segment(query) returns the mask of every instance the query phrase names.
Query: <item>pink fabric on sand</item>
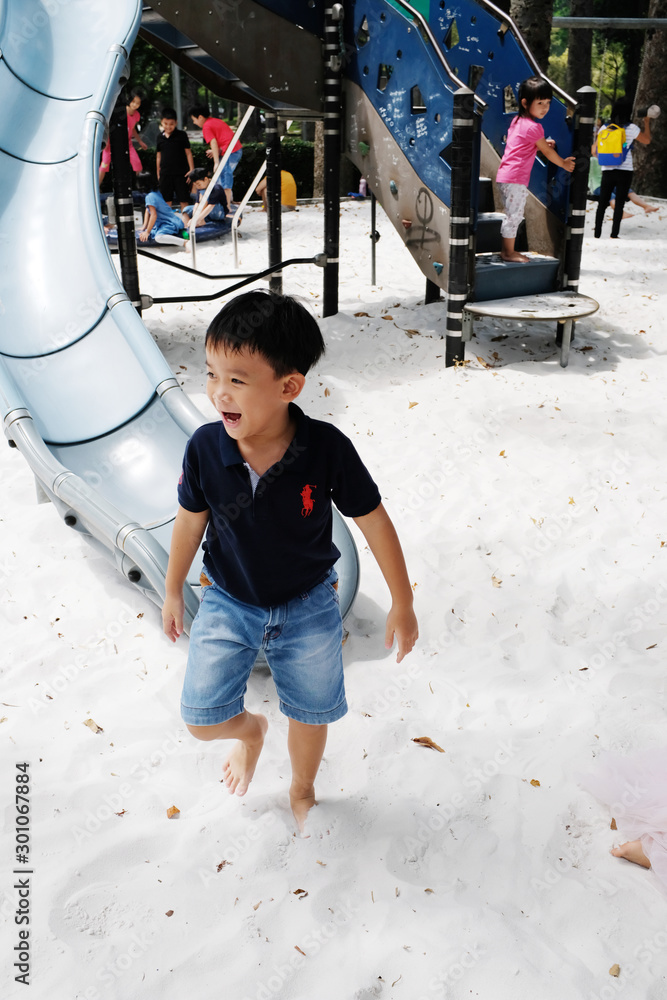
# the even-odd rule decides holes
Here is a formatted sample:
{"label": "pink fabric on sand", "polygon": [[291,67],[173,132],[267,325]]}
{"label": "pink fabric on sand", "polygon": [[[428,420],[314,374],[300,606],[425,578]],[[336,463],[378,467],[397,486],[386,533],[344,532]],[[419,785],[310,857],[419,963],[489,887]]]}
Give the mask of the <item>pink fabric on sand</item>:
{"label": "pink fabric on sand", "polygon": [[609,806],[611,815],[616,821],[620,837],[619,844],[629,840],[639,840],[663,891],[667,891],[667,747],[637,752],[627,756],[622,756],[604,750],[597,759],[593,772],[577,775],[579,783],[599,800]]}

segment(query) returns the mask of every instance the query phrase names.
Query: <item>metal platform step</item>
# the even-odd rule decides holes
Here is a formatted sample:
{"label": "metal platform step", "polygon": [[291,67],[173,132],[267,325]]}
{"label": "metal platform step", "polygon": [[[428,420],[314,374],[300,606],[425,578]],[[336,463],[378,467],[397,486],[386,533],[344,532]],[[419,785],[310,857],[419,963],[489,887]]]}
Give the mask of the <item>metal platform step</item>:
{"label": "metal platform step", "polygon": [[528,252],[526,254],[530,259],[528,263],[520,262],[516,263],[503,261],[499,253],[480,253],[475,257],[475,280],[474,295],[470,296],[470,301],[478,302],[544,293],[556,291],[560,261],[555,258]]}
{"label": "metal platform step", "polygon": [[[557,338],[560,344],[561,355],[560,360],[561,367],[567,367],[573,325],[575,320],[594,313],[598,310],[599,305],[597,301],[588,296],[569,291],[560,291],[541,294],[528,294],[512,297],[505,297],[479,302],[467,302],[464,311],[463,338],[465,342],[471,338],[473,320],[483,316],[521,321],[550,321],[559,323]],[[532,265],[515,265],[527,268]]]}

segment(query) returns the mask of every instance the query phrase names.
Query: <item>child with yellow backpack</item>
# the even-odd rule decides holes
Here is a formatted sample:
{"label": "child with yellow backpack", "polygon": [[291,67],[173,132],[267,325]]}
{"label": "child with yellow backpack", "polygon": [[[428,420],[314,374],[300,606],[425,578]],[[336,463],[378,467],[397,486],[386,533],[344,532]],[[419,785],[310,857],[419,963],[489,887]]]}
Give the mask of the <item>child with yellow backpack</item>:
{"label": "child with yellow backpack", "polygon": [[611,238],[618,238],[625,203],[628,199],[633,173],[632,145],[636,141],[647,146],[651,141],[650,120],[659,116],[661,110],[656,104],[649,107],[643,121],[642,129],[631,121],[632,113],[632,103],[628,98],[624,97],[616,101],[612,110],[612,119],[614,123],[623,123],[603,126],[599,131],[591,151],[592,155],[597,155],[602,173],[599,198],[595,221],[595,238],[600,238],[605,211],[615,190],[616,194],[612,227]]}

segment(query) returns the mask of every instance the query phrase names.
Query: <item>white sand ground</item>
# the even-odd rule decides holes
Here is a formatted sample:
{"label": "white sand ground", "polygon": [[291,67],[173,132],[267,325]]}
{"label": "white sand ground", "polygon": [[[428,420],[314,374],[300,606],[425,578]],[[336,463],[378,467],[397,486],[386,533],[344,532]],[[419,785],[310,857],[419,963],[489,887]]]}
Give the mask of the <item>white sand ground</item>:
{"label": "white sand ground", "polygon": [[[31,475],[18,452],[0,449],[2,670],[3,852],[3,996],[72,1000],[174,1000],[187,996],[211,1000],[439,1000],[606,1000],[663,1000],[667,995],[667,903],[653,874],[608,856],[623,834],[609,829],[610,814],[575,783],[602,747],[625,752],[665,745],[665,625],[667,621],[666,430],[667,362],[663,313],[667,208],[623,222],[622,239],[593,241],[589,211],[581,289],[601,301],[601,312],[579,324],[568,369],[561,370],[549,326],[479,322],[465,368],[444,369],[444,306],[422,306],[423,280],[387,221],[379,215],[378,287],[370,287],[370,205],[349,202],[342,209],[341,313],[322,322],[328,351],[301,398],[310,414],[334,420],[354,441],[375,475],[406,551],[422,633],[420,645],[399,667],[382,646],[388,592],[361,542],[362,580],[344,653],[350,714],[332,727],[318,786],[323,837],[295,838],[287,804],[286,730],[268,673],[253,673],[247,703],[266,712],[272,726],[255,780],[245,799],[231,798],[220,783],[223,745],[195,743],[181,722],[177,708],[188,643],[172,646],[161,634],[159,612],[63,524],[50,506],[36,506]],[[13,764],[30,760],[32,801],[31,992],[12,981],[18,892],[13,886]],[[203,408],[203,331],[220,303],[153,307],[144,319],[187,390]],[[320,251],[322,210],[315,205],[283,219],[285,256]],[[156,295],[211,286],[142,260],[142,291]],[[265,216],[248,210],[243,223],[242,269],[261,267],[266,259]],[[284,290],[304,296],[320,314],[321,272],[312,266],[288,270]],[[229,242],[200,248],[199,264],[211,272],[232,268]],[[411,741],[428,735],[446,751],[440,754]]]}

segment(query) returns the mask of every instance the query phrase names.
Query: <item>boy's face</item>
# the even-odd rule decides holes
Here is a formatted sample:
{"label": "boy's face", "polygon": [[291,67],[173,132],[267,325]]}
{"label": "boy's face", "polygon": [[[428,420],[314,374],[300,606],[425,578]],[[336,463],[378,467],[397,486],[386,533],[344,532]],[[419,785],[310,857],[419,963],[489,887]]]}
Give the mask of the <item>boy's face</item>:
{"label": "boy's face", "polygon": [[201,128],[207,119],[202,115],[196,117],[193,115],[191,117],[194,124]]}
{"label": "boy's face", "polygon": [[305,381],[304,375],[296,373],[278,378],[268,361],[260,354],[241,349],[238,353],[209,347],[206,352],[207,362],[206,388],[208,397],[220,416],[227,432],[235,441],[258,445],[269,442],[284,433],[288,416],[287,404],[298,396]]}
{"label": "boy's face", "polygon": [[177,125],[176,120],[168,118],[163,118],[160,123],[164,134],[168,136],[176,129]]}

